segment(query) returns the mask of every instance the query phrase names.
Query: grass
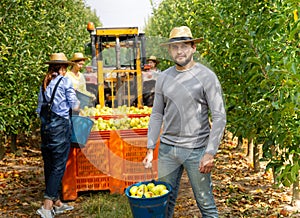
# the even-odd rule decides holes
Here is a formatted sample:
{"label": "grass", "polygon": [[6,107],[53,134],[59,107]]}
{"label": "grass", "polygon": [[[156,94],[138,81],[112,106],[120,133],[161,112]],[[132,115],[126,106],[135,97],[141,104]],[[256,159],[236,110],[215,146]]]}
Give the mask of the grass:
{"label": "grass", "polygon": [[105,193],[107,192],[100,192],[98,193],[90,196],[83,204],[83,209],[88,216],[89,214],[89,217],[98,218],[108,217],[121,218],[128,218],[132,217],[130,206],[127,197],[124,195]]}

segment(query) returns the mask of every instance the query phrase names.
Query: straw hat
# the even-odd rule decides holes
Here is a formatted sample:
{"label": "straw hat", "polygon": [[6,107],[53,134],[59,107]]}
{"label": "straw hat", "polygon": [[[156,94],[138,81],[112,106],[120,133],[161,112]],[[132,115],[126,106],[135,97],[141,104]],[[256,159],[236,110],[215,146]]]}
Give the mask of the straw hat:
{"label": "straw hat", "polygon": [[156,56],[151,55],[147,60],[148,62],[149,60],[154,61],[157,65],[159,63],[158,58],[157,60]]}
{"label": "straw hat", "polygon": [[161,44],[161,46],[165,46],[171,44],[181,42],[191,42],[198,43],[202,41],[204,39],[202,38],[196,38],[194,39],[191,32],[190,28],[186,26],[179,26],[181,27],[176,27],[171,30],[169,37],[169,41]]}
{"label": "straw hat", "polygon": [[84,56],[83,54],[78,52],[79,53],[74,53],[72,58],[69,60],[74,62],[75,61],[87,60],[89,58],[85,57]]}
{"label": "straw hat", "polygon": [[43,62],[46,64],[64,64],[73,65],[74,63],[70,61],[68,61],[68,60],[64,53],[53,53],[52,55],[51,53],[50,60],[50,61]]}

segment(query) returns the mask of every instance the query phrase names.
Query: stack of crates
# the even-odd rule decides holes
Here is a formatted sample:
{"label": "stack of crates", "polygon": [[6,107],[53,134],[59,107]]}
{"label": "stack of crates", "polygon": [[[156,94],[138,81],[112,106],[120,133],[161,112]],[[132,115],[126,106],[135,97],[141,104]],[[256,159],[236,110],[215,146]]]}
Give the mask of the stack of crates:
{"label": "stack of crates", "polygon": [[107,190],[113,193],[123,194],[126,187],[137,182],[157,179],[157,170],[158,144],[156,147],[154,154],[153,166],[152,170],[145,169],[142,163],[147,151],[147,133],[148,129],[131,129],[129,130],[92,131],[84,148],[78,148],[72,147],[69,156],[65,173],[62,182],[62,188],[63,200],[75,200],[78,196],[78,192],[84,191]]}
{"label": "stack of crates", "polygon": [[110,190],[109,162],[109,145],[110,131],[98,131],[96,132],[91,132],[90,136],[85,147],[81,148],[71,147],[65,173],[62,182],[62,192],[64,200],[75,200],[78,196],[78,192],[82,191],[101,190]]}

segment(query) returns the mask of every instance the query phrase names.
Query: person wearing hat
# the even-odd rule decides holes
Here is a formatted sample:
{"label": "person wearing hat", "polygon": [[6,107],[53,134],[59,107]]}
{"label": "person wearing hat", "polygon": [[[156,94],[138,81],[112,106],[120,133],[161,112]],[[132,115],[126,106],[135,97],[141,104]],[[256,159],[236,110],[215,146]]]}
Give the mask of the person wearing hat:
{"label": "person wearing hat", "polygon": [[[154,103],[150,118],[147,137],[148,136],[147,153],[143,161],[146,168],[151,168],[153,159],[153,150],[160,135],[160,140],[158,160],[158,179],[170,184],[172,188],[166,217],[173,217],[174,209],[177,196],[180,185],[180,179],[184,170],[187,172],[197,204],[203,217],[218,217],[218,211],[214,199],[212,189],[211,171],[214,166],[214,158],[217,152],[226,124],[226,114],[221,85],[215,73],[205,66],[193,60],[193,55],[196,51],[196,44],[202,41],[202,38],[193,38],[190,28],[183,26],[172,28],[168,41],[160,45],[167,48],[169,53],[175,64],[175,65],[162,72],[156,82]],[[209,117],[209,113],[212,119],[212,124],[210,127]]]}
{"label": "person wearing hat", "polygon": [[94,101],[96,99],[95,94],[91,93],[92,92],[87,91],[86,86],[86,81],[84,75],[80,72],[82,69],[85,63],[85,61],[89,58],[85,57],[82,53],[76,52],[78,53],[74,53],[72,58],[69,60],[72,61],[74,63],[69,71],[67,71],[66,77],[67,77],[72,81],[74,89],[77,91],[86,95],[93,98]]}
{"label": "person wearing hat", "polygon": [[147,71],[151,73],[149,77],[148,75],[148,78],[151,77],[151,79],[156,80],[158,76],[161,71],[157,68],[158,63],[159,65],[159,60],[155,57],[157,56],[152,56],[154,55],[150,56],[147,60],[147,62],[150,67],[149,71]]}
{"label": "person wearing hat", "polygon": [[145,106],[153,106],[154,96],[154,92],[156,80],[161,71],[157,68],[157,66],[159,63],[159,62],[156,57],[152,55],[147,60],[149,68],[148,70],[144,71],[143,72],[143,102]]}
{"label": "person wearing hat", "polygon": [[65,170],[70,148],[71,125],[70,116],[70,109],[75,110],[79,110],[79,105],[80,103],[77,98],[71,82],[68,78],[64,77],[68,66],[73,65],[73,62],[68,61],[64,53],[52,53],[49,60],[44,63],[49,65],[47,74],[45,76],[38,95],[38,101],[37,112],[41,120],[41,138],[42,140],[41,149],[44,165],[44,172],[46,189],[45,189],[43,206],[35,212],[40,216],[49,218],[54,217],[54,214],[62,213],[67,210],[71,210],[74,208],[66,204],[62,203],[59,197],[59,189]]}

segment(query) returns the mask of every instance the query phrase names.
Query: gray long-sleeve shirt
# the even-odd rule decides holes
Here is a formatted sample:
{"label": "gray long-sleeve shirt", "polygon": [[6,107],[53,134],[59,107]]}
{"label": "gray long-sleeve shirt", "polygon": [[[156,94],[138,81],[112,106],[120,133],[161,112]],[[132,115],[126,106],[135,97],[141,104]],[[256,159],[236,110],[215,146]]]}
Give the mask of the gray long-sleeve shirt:
{"label": "gray long-sleeve shirt", "polygon": [[[206,147],[206,153],[216,155],[226,124],[226,115],[222,93],[222,89],[219,81],[215,73],[200,63],[196,63],[191,69],[181,72],[176,70],[175,66],[171,67],[160,74],[156,82],[154,103],[148,129],[148,148],[155,148],[156,142],[161,132],[160,138],[161,142],[174,146],[189,148],[193,148]],[[209,110],[212,118],[212,124],[211,129],[209,123]]]}

